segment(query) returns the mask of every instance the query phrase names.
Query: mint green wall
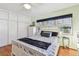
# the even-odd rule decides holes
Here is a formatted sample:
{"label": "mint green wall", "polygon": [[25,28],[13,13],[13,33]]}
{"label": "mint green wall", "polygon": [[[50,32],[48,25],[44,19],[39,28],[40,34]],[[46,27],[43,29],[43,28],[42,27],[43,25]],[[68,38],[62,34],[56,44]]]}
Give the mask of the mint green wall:
{"label": "mint green wall", "polygon": [[[77,45],[76,41],[77,43],[77,39],[76,36],[78,31],[79,33],[79,5],[77,5],[75,6],[70,7],[68,8],[62,9],[57,11],[51,12],[48,14],[44,14],[36,16],[32,16],[34,17],[31,19],[35,20],[45,18],[57,16],[61,15],[68,14],[72,13],[73,14],[72,21],[72,32],[73,32],[71,36],[72,37],[70,43],[70,47],[76,49],[77,48],[76,43]],[[61,44],[60,43],[60,45],[61,45]]]}

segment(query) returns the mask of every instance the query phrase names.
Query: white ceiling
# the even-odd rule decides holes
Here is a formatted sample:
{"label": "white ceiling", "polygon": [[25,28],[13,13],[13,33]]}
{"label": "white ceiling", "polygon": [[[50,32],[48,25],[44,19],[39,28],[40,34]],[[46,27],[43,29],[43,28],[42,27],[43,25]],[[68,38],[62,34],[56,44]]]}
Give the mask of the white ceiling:
{"label": "white ceiling", "polygon": [[0,3],[0,9],[4,9],[15,12],[22,13],[26,15],[35,16],[46,13],[53,11],[56,11],[61,9],[64,8],[70,7],[74,5],[78,5],[74,3],[28,3],[31,4],[32,8],[29,10],[25,9],[23,6],[24,3]]}

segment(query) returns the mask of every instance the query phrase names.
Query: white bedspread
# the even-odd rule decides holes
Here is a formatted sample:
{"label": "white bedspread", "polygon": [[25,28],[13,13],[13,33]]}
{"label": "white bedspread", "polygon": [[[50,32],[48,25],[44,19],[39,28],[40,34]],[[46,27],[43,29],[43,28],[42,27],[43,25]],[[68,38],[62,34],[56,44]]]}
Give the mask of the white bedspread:
{"label": "white bedspread", "polygon": [[42,49],[29,44],[24,43],[18,40],[14,40],[17,42],[29,47],[38,51],[48,56],[53,56],[57,55],[57,54],[59,47],[58,38],[56,37],[52,37],[48,38],[39,36],[33,36],[28,38],[32,38],[32,39],[41,41],[51,43],[51,44],[48,48],[47,50]]}

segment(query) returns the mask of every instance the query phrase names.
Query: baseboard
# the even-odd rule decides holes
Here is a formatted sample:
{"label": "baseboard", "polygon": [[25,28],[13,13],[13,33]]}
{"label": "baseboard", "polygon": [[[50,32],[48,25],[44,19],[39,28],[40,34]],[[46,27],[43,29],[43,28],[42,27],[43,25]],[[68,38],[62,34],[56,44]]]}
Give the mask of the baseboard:
{"label": "baseboard", "polygon": [[[76,51],[78,50],[70,47],[68,48]],[[64,46],[59,46],[62,47]]]}

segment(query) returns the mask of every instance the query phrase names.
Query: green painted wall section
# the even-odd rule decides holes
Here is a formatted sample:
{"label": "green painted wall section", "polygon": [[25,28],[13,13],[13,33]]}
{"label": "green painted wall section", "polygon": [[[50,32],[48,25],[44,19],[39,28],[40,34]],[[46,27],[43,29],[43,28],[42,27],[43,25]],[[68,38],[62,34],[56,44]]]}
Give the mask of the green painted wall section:
{"label": "green painted wall section", "polygon": [[[72,21],[72,33],[70,41],[71,41],[70,44],[70,48],[77,49],[77,34],[79,31],[79,5],[75,5],[77,6],[74,6],[67,8],[56,11],[48,13],[49,14],[41,14],[43,15],[33,16],[32,20],[33,19],[35,21],[39,19],[48,18],[48,17],[52,17],[61,15],[68,14],[72,13],[73,14]],[[60,43],[60,45],[61,45],[61,44]]]}

